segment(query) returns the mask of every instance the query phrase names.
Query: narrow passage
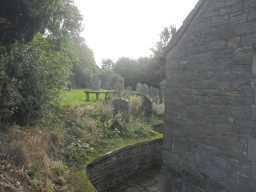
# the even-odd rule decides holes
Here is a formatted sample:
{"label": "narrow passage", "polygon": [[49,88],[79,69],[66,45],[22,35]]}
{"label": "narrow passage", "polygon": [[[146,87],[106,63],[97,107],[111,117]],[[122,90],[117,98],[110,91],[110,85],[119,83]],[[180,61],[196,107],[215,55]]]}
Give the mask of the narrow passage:
{"label": "narrow passage", "polygon": [[127,182],[122,184],[122,185],[117,188],[113,190],[110,191],[113,192],[159,192],[160,190],[160,168],[155,168],[142,173],[139,173],[131,178],[127,180]]}

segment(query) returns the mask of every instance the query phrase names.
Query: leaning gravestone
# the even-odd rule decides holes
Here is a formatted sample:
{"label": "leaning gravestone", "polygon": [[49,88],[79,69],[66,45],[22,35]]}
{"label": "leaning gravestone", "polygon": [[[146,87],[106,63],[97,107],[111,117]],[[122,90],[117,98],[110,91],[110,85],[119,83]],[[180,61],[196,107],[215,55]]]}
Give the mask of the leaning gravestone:
{"label": "leaning gravestone", "polygon": [[141,106],[144,116],[145,121],[147,122],[151,120],[153,112],[153,108],[151,100],[146,96],[142,96],[142,106]]}
{"label": "leaning gravestone", "polygon": [[112,83],[112,89],[117,90],[115,91],[121,92],[124,88],[124,79],[122,77],[116,76],[114,78],[113,76]]}
{"label": "leaning gravestone", "polygon": [[160,103],[163,103],[164,101],[165,94],[166,84],[166,80],[163,80],[160,84],[160,90],[159,95],[160,99]]}
{"label": "leaning gravestone", "polygon": [[121,115],[125,120],[127,123],[129,120],[129,102],[123,99],[116,99],[112,101],[112,105],[114,117],[115,116],[118,114],[122,114]]}

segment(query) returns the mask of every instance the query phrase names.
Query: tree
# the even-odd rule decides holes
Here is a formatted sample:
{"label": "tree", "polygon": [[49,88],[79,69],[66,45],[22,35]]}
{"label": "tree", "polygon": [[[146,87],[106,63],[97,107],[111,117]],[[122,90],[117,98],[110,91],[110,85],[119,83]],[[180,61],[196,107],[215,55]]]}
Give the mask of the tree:
{"label": "tree", "polygon": [[168,46],[170,42],[175,35],[177,30],[176,29],[176,28],[172,26],[168,28],[164,28],[160,35],[160,39],[156,44],[156,48],[150,50],[153,52],[153,56],[149,65],[148,69],[148,73],[151,74],[150,77],[148,81],[152,82],[151,85],[159,87],[160,82],[165,79],[165,69],[166,59],[165,61],[166,55],[166,49]]}
{"label": "tree", "polygon": [[74,49],[77,55],[76,56],[77,59],[74,64],[72,70],[71,83],[72,81],[72,87],[81,88],[86,88],[90,87],[90,86],[92,75],[93,74],[97,72],[99,70],[97,65],[96,64],[93,52],[85,43],[82,39],[80,42],[76,42]]}
{"label": "tree", "polygon": [[5,45],[13,43],[17,40],[23,40],[28,41],[32,40],[34,35],[38,32],[52,34],[55,39],[68,35],[73,37],[77,37],[81,29],[81,22],[82,18],[79,13],[78,9],[74,5],[73,0],[2,0],[0,8],[0,42]]}
{"label": "tree", "polygon": [[114,65],[114,71],[120,75],[125,79],[125,87],[130,86],[135,89],[137,83],[145,83],[151,86],[155,87],[159,87],[161,81],[165,79],[165,65],[166,49],[172,38],[176,32],[176,28],[171,27],[169,28],[164,28],[160,35],[160,40],[156,44],[156,48],[152,49],[153,55],[149,57],[142,57],[136,60],[124,57],[119,59]]}
{"label": "tree", "polygon": [[70,75],[72,65],[78,60],[73,42],[78,41],[81,27],[81,17],[78,10],[74,5],[72,0],[8,0],[2,0],[0,10],[0,70],[0,124],[9,122],[23,124],[31,123],[42,116],[48,107],[57,97],[59,90],[65,86]]}
{"label": "tree", "polygon": [[124,57],[120,58],[114,65],[114,71],[123,77],[125,81],[125,86],[127,87],[129,86],[135,89],[138,82],[142,82],[145,76],[145,66],[138,63],[137,60],[132,59]]}
{"label": "tree", "polygon": [[34,37],[32,42],[26,44],[19,42],[12,44],[8,51],[1,51],[0,73],[2,77],[0,83],[0,116],[5,115],[1,120],[3,122],[14,122],[20,124],[24,124],[31,123],[42,115],[49,103],[55,99],[59,90],[65,86],[67,78],[69,77],[70,69],[70,60],[65,51],[56,51],[52,48],[51,44],[39,34]]}

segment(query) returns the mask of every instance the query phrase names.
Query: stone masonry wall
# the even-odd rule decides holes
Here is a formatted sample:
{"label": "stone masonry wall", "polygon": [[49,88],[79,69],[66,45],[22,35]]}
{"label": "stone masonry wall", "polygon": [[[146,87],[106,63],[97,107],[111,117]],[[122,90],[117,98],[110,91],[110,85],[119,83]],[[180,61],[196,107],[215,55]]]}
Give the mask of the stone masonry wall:
{"label": "stone masonry wall", "polygon": [[256,192],[256,186],[256,0],[201,0],[189,16],[175,38],[170,45],[167,61],[166,116],[166,125],[164,147],[165,192],[229,192]]}
{"label": "stone masonry wall", "polygon": [[99,159],[88,165],[87,169],[87,173],[90,179],[96,188],[98,192],[111,192],[113,188],[118,186],[123,183],[125,183],[128,178],[134,175],[154,167],[159,167],[162,163],[162,139],[152,141],[138,144],[127,147],[118,151],[111,153]]}

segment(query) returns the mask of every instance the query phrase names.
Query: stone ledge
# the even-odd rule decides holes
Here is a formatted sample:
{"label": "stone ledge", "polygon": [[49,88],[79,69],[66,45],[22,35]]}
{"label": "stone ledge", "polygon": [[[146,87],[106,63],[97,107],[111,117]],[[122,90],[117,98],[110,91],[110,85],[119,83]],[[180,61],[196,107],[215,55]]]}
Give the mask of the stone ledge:
{"label": "stone ledge", "polygon": [[87,166],[87,172],[88,176],[92,183],[94,185],[98,192],[106,192],[125,182],[128,178],[134,175],[154,167],[160,167],[162,164],[162,145],[163,139],[156,139],[156,140],[144,142],[133,145],[131,145],[108,154],[94,161]]}

